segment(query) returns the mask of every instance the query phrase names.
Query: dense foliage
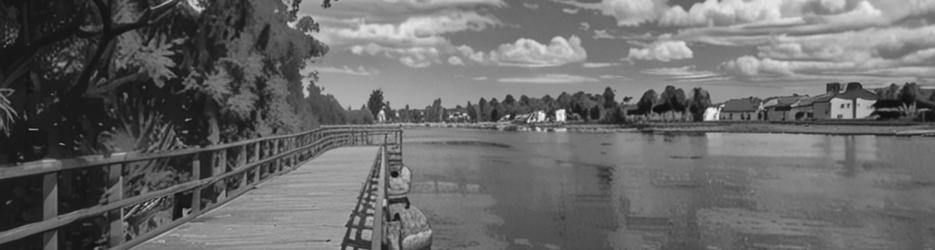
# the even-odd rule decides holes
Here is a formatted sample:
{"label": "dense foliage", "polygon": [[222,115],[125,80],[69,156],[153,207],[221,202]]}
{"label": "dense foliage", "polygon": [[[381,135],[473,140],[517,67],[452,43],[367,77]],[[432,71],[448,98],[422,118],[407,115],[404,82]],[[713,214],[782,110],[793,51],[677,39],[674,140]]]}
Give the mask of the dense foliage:
{"label": "dense foliage", "polygon": [[[10,0],[0,2],[0,163],[21,162],[45,158],[64,158],[82,155],[120,152],[139,154],[222,143],[269,135],[298,132],[323,124],[348,122],[348,112],[334,98],[315,85],[316,73],[303,74],[302,70],[328,51],[328,47],[311,36],[319,27],[312,17],[297,17],[299,0]],[[2,193],[0,230],[41,219],[36,181],[21,178],[0,182],[0,189],[14,191]],[[191,179],[189,170],[180,164],[169,162],[145,162],[125,168],[126,196],[137,195]],[[101,184],[102,168],[87,171],[63,172],[62,179],[76,180],[61,191],[62,213],[97,204],[109,192]],[[85,249],[97,246],[105,236],[95,230],[83,229],[93,235],[66,235],[64,240],[70,248]],[[154,203],[172,205],[172,197],[157,199]],[[131,224],[131,234],[146,232],[145,228],[138,230]],[[143,225],[160,222],[143,220]],[[127,210],[139,211],[138,206]]]}

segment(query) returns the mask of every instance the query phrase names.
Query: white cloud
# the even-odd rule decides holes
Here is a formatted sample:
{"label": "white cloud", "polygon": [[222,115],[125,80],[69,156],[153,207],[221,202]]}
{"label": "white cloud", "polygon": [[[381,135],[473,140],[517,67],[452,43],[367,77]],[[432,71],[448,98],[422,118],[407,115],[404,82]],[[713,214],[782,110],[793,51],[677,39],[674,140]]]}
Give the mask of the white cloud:
{"label": "white cloud", "polygon": [[603,0],[596,6],[603,14],[615,17],[619,26],[636,26],[645,22],[653,21],[657,19],[661,11],[666,7],[665,0]]}
{"label": "white cloud", "polygon": [[935,72],[935,51],[935,26],[925,26],[916,28],[893,27],[868,29],[838,33],[800,36],[783,36],[775,38],[770,43],[756,47],[759,53],[755,56],[746,56],[725,62],[721,66],[726,73],[745,79],[768,78],[800,78],[804,75],[821,76],[852,76],[857,75],[879,77],[892,77],[903,78],[907,77],[930,78],[932,74],[927,72]]}
{"label": "white cloud", "polygon": [[610,33],[606,30],[594,30],[594,36],[591,38],[596,39],[614,39],[615,37],[609,34]]}
{"label": "white cloud", "polygon": [[449,44],[448,40],[441,35],[465,31],[478,31],[502,24],[499,20],[493,17],[479,14],[475,12],[449,11],[444,11],[432,15],[411,17],[398,24],[384,23],[366,23],[361,20],[353,27],[337,28],[323,27],[321,33],[317,38],[328,44],[345,44],[357,42],[374,42],[384,44],[391,44],[403,46]]}
{"label": "white cloud", "polygon": [[581,9],[573,8],[564,8],[563,7],[562,12],[569,14],[575,14],[579,12],[580,10]]}
{"label": "white cloud", "polygon": [[546,74],[530,77],[501,78],[497,82],[510,83],[524,83],[547,84],[568,84],[590,82],[597,82],[598,80],[593,78],[581,76],[565,74]]}
{"label": "white cloud", "polygon": [[459,65],[463,66],[464,64],[464,63],[461,58],[454,56],[452,56],[448,58],[447,62],[452,65]]}
{"label": "white cloud", "polygon": [[587,22],[582,22],[579,24],[579,28],[586,31],[589,30],[590,30],[591,25]]}
{"label": "white cloud", "polygon": [[677,60],[689,59],[693,57],[693,52],[684,41],[658,41],[639,49],[630,47],[628,59],[649,60],[667,62]]}
{"label": "white cloud", "polygon": [[383,0],[387,3],[400,4],[404,4],[408,7],[417,8],[438,8],[449,7],[462,6],[483,5],[487,5],[501,7],[506,5],[502,0]]}
{"label": "white cloud", "polygon": [[367,55],[376,56],[381,55],[387,58],[393,59],[397,59],[402,63],[410,67],[417,68],[422,68],[427,67],[434,63],[439,63],[441,53],[437,48],[431,47],[392,48],[383,46],[374,43],[370,43],[366,45],[356,45],[351,47],[351,52],[358,55],[369,54]]}
{"label": "white cloud", "polygon": [[479,81],[484,81],[488,79],[488,77],[486,76],[482,76],[478,77],[473,77],[472,80]]}
{"label": "white cloud", "polygon": [[530,9],[539,9],[540,5],[531,3],[524,3],[526,2],[522,3],[523,7]]}
{"label": "white cloud", "polygon": [[670,68],[653,68],[642,70],[641,73],[650,75],[654,75],[667,77],[668,80],[684,81],[695,80],[701,80],[715,78],[721,78],[725,75],[716,72],[703,70],[697,70],[694,65]]}
{"label": "white cloud", "polygon": [[619,75],[602,75],[598,77],[601,79],[609,80],[614,79],[631,80],[633,80],[630,78],[625,76]]}
{"label": "white cloud", "polygon": [[582,67],[587,68],[600,68],[611,67],[620,65],[620,63],[600,62],[590,62],[582,64]]}
{"label": "white cloud", "polygon": [[542,44],[534,40],[525,38],[521,38],[511,44],[502,44],[496,50],[489,52],[489,60],[501,66],[540,67],[560,66],[569,63],[584,61],[587,57],[587,53],[581,45],[581,39],[573,35],[568,39],[558,36],[554,37],[548,44]]}
{"label": "white cloud", "polygon": [[313,69],[320,73],[326,73],[343,74],[359,76],[367,76],[379,74],[380,72],[376,70],[369,70],[362,66],[359,66],[355,69],[346,65],[342,67],[325,66],[321,66]]}
{"label": "white cloud", "polygon": [[659,20],[659,24],[663,26],[721,26],[762,21],[774,21],[778,20],[782,17],[781,8],[790,1],[760,0],[745,1],[741,0],[707,0],[701,3],[696,3],[687,11],[680,6],[670,8],[664,12]]}

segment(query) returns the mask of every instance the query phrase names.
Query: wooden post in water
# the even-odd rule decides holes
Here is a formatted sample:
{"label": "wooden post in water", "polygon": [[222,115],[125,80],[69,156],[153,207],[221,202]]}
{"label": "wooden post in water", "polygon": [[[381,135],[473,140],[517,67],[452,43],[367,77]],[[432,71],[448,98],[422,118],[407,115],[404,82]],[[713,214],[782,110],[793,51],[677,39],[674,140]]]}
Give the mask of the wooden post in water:
{"label": "wooden post in water", "polygon": [[[113,203],[118,202],[123,199],[124,191],[124,181],[122,173],[123,164],[110,165],[108,176],[109,176],[108,180],[109,188],[108,203]],[[124,236],[125,230],[123,222],[123,207],[120,207],[108,212],[108,220],[110,221],[109,236],[109,245],[112,247],[122,244],[125,240]]]}
{"label": "wooden post in water", "polygon": [[[48,220],[58,216],[58,197],[59,193],[58,186],[58,172],[52,172],[43,175],[43,220]],[[43,233],[43,248],[46,250],[53,250],[58,249],[58,230],[54,229]]]}

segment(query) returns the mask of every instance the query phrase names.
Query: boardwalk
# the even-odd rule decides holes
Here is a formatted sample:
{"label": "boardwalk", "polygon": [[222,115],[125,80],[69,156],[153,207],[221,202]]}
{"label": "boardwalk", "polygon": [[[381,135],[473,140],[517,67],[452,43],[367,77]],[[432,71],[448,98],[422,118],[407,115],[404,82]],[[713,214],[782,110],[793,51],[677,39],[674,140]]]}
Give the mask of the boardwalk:
{"label": "boardwalk", "polygon": [[336,249],[340,247],[348,212],[355,204],[357,194],[371,166],[379,147],[346,147],[329,151],[292,172],[266,182],[226,205],[138,246],[133,249]]}

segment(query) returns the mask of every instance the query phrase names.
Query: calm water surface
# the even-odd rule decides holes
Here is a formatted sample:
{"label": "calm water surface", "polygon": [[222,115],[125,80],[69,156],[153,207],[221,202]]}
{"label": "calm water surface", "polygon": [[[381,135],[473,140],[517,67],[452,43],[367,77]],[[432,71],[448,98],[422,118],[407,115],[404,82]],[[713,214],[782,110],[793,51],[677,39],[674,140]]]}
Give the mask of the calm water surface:
{"label": "calm water surface", "polygon": [[434,249],[445,249],[935,249],[935,138],[766,134],[729,134],[659,135],[636,133],[566,133],[510,132],[456,129],[411,129],[405,132],[405,162],[414,170],[412,201],[428,213],[436,235]]}

